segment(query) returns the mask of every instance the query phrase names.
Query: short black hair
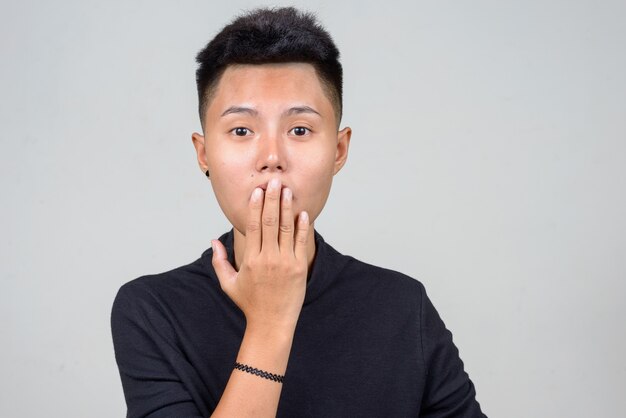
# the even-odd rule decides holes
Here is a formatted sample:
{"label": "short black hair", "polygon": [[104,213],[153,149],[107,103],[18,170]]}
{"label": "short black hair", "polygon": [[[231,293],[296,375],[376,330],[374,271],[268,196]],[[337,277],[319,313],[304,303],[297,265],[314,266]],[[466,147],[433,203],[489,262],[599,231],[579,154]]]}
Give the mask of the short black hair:
{"label": "short black hair", "polygon": [[293,7],[273,8],[264,7],[245,12],[223,28],[196,56],[196,61],[199,65],[196,71],[196,80],[199,103],[199,116],[204,130],[204,118],[208,104],[213,97],[221,76],[226,68],[232,64],[254,64],[300,62],[309,63],[313,65],[324,89],[334,108],[338,128],[342,115],[342,105],[343,83],[342,66],[339,60],[339,51],[328,32],[317,21],[314,13],[300,11]]}

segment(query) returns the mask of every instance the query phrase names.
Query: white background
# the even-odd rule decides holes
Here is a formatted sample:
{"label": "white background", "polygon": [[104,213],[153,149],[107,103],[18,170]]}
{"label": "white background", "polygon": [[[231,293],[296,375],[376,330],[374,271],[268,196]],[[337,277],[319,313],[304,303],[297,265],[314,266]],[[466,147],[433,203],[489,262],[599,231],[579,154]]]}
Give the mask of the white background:
{"label": "white background", "polygon": [[[336,178],[328,204],[315,226],[337,250],[368,262],[404,272],[423,282],[458,346],[484,412],[491,417],[617,417],[626,409],[626,303],[626,220],[626,4],[622,1],[481,1],[306,2],[305,9],[315,11],[340,48],[345,80],[343,125],[354,128],[348,163]],[[126,414],[110,333],[110,308],[119,286],[141,275],[165,271],[197,259],[213,239],[230,229],[196,160],[190,133],[200,131],[195,84],[195,54],[240,11],[264,2],[227,1],[2,2],[0,14],[0,185],[1,357],[0,417],[112,417]]]}

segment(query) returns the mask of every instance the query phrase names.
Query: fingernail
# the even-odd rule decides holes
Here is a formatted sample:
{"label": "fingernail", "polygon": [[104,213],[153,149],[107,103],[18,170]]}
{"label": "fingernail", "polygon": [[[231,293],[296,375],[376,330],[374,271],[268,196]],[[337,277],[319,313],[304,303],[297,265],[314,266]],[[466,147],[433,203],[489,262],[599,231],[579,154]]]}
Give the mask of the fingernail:
{"label": "fingernail", "polygon": [[283,198],[286,200],[290,200],[292,197],[292,193],[290,189],[286,188],[282,190]]}
{"label": "fingernail", "polygon": [[307,222],[308,224],[308,213],[304,211],[301,214],[301,218],[303,222]]}
{"label": "fingernail", "polygon": [[274,178],[270,180],[269,186],[270,188],[275,189],[279,187],[280,185],[280,181],[278,178]]}
{"label": "fingernail", "polygon": [[253,192],[252,195],[252,200],[254,201],[258,201],[260,198],[262,194],[262,189],[257,187]]}

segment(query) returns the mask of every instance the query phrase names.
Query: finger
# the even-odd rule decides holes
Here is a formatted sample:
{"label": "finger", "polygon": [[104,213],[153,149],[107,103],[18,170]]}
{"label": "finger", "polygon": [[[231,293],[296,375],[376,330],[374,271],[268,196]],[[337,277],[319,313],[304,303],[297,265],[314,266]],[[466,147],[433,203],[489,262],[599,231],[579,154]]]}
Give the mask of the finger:
{"label": "finger", "polygon": [[294,250],[296,258],[300,260],[307,260],[307,247],[309,230],[310,228],[308,214],[305,210],[299,214],[296,233],[295,236],[295,246]]}
{"label": "finger", "polygon": [[261,250],[263,251],[278,252],[278,233],[279,211],[279,204],[281,184],[280,179],[276,178],[271,180],[268,185],[263,206],[262,223],[262,239]]}
{"label": "finger", "polygon": [[237,274],[234,268],[233,268],[228,260],[227,250],[219,240],[211,240],[213,250],[212,263],[220,284],[220,287],[230,296],[230,289],[236,278]]}
{"label": "finger", "polygon": [[248,216],[246,227],[246,254],[255,255],[259,253],[261,249],[262,232],[261,225],[261,219],[263,207],[263,189],[256,187],[250,198]]}
{"label": "finger", "polygon": [[292,193],[290,189],[284,188],[281,194],[279,238],[279,248],[281,253],[286,252],[290,254],[294,253],[293,241],[294,229],[294,221],[292,209]]}

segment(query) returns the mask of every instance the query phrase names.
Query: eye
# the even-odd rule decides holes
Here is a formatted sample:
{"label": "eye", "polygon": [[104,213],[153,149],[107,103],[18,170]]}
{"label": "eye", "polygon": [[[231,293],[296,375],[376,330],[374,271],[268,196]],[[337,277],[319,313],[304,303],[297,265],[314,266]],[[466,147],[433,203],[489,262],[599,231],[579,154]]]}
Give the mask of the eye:
{"label": "eye", "polygon": [[233,129],[229,132],[235,132],[233,133],[237,136],[246,136],[247,133],[251,132],[248,128],[242,127],[237,127]]}
{"label": "eye", "polygon": [[304,127],[296,127],[292,129],[292,130],[296,136],[303,136],[307,134],[307,131],[311,132],[310,131],[308,128]]}

